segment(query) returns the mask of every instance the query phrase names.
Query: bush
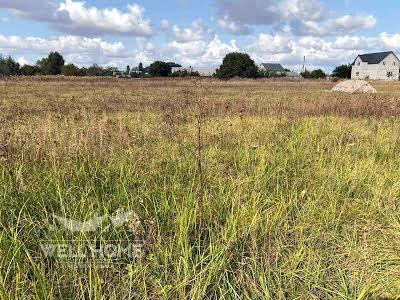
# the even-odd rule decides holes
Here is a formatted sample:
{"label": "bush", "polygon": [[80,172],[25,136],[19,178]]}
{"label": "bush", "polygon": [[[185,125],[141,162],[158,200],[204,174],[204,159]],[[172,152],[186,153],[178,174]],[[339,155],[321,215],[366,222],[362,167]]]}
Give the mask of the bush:
{"label": "bush", "polygon": [[69,64],[64,66],[63,65],[61,74],[65,76],[85,76],[86,74],[85,69],[81,69],[73,64]]}
{"label": "bush", "polygon": [[255,78],[259,76],[258,68],[248,54],[234,52],[229,54],[224,57],[223,63],[220,67],[216,72],[216,76],[221,79],[230,79],[235,77],[244,78]]}
{"label": "bush", "polygon": [[33,76],[39,74],[40,72],[39,68],[37,66],[25,65],[20,68],[20,74],[24,76]]}
{"label": "bush", "polygon": [[306,79],[324,79],[328,76],[324,73],[324,71],[320,69],[318,69],[311,72],[306,70],[306,71],[301,73],[301,76]]}
{"label": "bush", "polygon": [[337,66],[334,70],[332,74],[332,76],[339,78],[341,78],[345,79],[345,78],[349,79],[351,78],[352,66],[350,65],[340,65],[342,66]]}
{"label": "bush", "polygon": [[63,67],[65,62],[62,55],[57,52],[51,52],[47,58],[43,58],[43,59],[37,62],[37,64],[44,75],[57,75],[61,74],[62,68]]}
{"label": "bush", "polygon": [[1,55],[0,58],[0,76],[14,76],[19,75],[20,67],[20,65],[10,57],[4,58]]}
{"label": "bush", "polygon": [[89,76],[102,76],[104,69],[96,64],[93,65],[86,69],[86,75]]}
{"label": "bush", "polygon": [[170,75],[172,70],[171,66],[168,63],[160,61],[156,61],[149,66],[149,72],[151,76],[156,77],[166,77]]}

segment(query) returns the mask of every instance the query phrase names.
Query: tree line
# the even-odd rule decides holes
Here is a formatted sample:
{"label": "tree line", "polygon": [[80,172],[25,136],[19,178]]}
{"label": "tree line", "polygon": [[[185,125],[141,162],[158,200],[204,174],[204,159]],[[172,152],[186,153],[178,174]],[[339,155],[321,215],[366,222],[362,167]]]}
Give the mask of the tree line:
{"label": "tree line", "polygon": [[[11,57],[4,57],[0,55],[0,76],[17,76],[21,75],[25,76],[46,75],[83,76],[112,76],[116,75],[120,76],[139,77],[176,77],[201,76],[196,72],[185,71],[185,70],[172,73],[172,67],[182,67],[178,64],[173,62],[156,61],[147,67],[143,67],[142,63],[132,70],[128,65],[125,71],[120,71],[114,67],[103,67],[96,64],[89,67],[79,67],[73,64],[65,64],[65,60],[61,54],[57,52],[51,52],[47,57],[37,61],[36,65],[24,65],[22,66]],[[260,71],[254,61],[248,54],[235,52],[226,55],[220,67],[216,72],[216,77],[221,79],[242,78],[258,78],[284,76],[284,74],[270,72]],[[342,78],[351,78],[351,65],[342,65],[335,68],[332,74],[333,77]],[[321,69],[310,71],[305,71],[300,74],[303,78],[310,79],[324,79],[328,75]]]}
{"label": "tree line", "polygon": [[47,57],[37,61],[36,65],[29,65],[27,64],[22,66],[10,56],[6,57],[0,56],[0,76],[20,76],[53,75],[76,76],[114,76],[147,77],[156,77],[171,76],[175,77],[198,76],[200,75],[196,72],[181,71],[172,74],[172,67],[181,67],[181,65],[171,62],[167,62],[157,61],[145,68],[141,62],[136,68],[131,69],[129,65],[126,67],[125,71],[121,71],[114,67],[103,67],[96,64],[89,67],[79,67],[74,64],[65,64],[65,60],[61,54],[57,52],[51,52]]}
{"label": "tree line", "polygon": [[25,76],[48,75],[82,76],[112,76],[116,69],[117,68],[110,67],[104,68],[95,64],[87,68],[83,67],[81,68],[73,64],[65,64],[65,61],[62,55],[57,52],[51,52],[47,57],[37,61],[36,65],[30,65],[26,64],[22,66],[11,57],[4,57],[0,55],[0,76],[18,76],[20,75]]}

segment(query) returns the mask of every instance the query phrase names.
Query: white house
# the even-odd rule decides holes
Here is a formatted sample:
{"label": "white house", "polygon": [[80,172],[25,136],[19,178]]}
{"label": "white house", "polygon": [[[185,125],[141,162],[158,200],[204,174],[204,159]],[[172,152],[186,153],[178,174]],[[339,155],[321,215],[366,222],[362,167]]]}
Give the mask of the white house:
{"label": "white house", "polygon": [[395,54],[391,51],[392,52],[385,52],[365,54],[357,56],[355,60],[352,65],[352,71],[351,78],[356,79],[387,80],[399,80],[400,61]]}
{"label": "white house", "polygon": [[179,72],[185,72],[192,73],[196,72],[199,73],[200,76],[205,77],[211,77],[215,75],[216,74],[216,70],[215,68],[199,67],[190,67],[186,68],[182,67],[172,67],[172,73]]}

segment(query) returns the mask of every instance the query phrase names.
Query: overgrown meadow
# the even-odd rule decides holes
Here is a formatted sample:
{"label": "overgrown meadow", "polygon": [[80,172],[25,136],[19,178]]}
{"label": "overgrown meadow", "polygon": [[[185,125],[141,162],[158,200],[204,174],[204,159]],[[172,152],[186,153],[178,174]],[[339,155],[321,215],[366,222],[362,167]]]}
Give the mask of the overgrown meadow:
{"label": "overgrown meadow", "polygon": [[[334,84],[327,81],[298,81],[248,80],[227,82],[203,79],[133,80],[43,78],[0,81],[0,299],[398,299],[400,286],[400,83],[372,83],[379,92],[375,95],[352,95],[327,92]],[[99,262],[96,257],[74,257],[75,264],[66,258],[74,254],[63,248],[59,257],[47,257],[41,245],[50,241],[56,244],[70,243],[85,250],[94,240],[97,246],[111,241],[125,241],[140,245],[140,256]],[[93,230],[69,231],[55,216],[82,222],[103,216]],[[130,212],[116,227],[110,220],[120,211]]]}

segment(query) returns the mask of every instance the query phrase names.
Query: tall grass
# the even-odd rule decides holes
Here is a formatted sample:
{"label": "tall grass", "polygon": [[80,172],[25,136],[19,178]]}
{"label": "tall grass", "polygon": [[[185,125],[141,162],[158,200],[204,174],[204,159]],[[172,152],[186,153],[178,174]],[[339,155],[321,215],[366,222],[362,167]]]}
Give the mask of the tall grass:
{"label": "tall grass", "polygon": [[[400,106],[396,89],[386,84],[377,84],[380,93],[376,96],[348,95],[326,93],[330,83],[257,81],[208,82],[206,99],[203,84],[197,85],[188,80],[146,81],[51,80],[47,81],[8,81],[6,96],[0,96],[0,116],[10,134],[6,147],[13,159],[2,160],[0,169],[0,299],[396,299],[400,294],[400,224],[399,211],[400,189]],[[141,257],[103,268],[95,261],[83,267],[73,268],[61,260],[46,258],[40,246],[42,240],[61,241],[73,240],[83,245],[92,240],[121,240],[140,241],[143,245]],[[110,230],[106,221],[96,232],[68,232],[54,220],[53,214],[83,221],[98,215],[111,215],[121,208],[136,213],[124,228]],[[199,122],[199,99],[203,99],[202,116]]]}

